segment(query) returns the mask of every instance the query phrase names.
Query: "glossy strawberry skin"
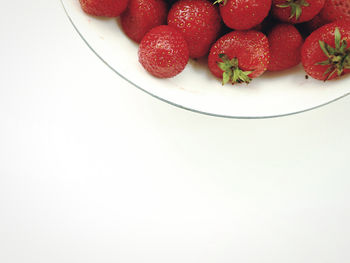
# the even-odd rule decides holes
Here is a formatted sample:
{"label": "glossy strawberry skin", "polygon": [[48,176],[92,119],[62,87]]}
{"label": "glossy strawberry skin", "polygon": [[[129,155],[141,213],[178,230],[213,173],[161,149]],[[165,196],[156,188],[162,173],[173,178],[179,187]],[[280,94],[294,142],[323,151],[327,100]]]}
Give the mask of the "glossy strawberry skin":
{"label": "glossy strawberry skin", "polygon": [[227,0],[227,2],[220,3],[220,13],[223,20],[226,25],[230,28],[238,30],[246,30],[251,29],[256,26],[260,24],[267,16],[270,10],[271,6],[271,0]]}
{"label": "glossy strawberry skin", "polygon": [[[325,61],[328,59],[324,52],[321,49],[319,41],[322,41],[334,48],[335,46],[335,31],[337,27],[341,35],[341,39],[345,40],[350,44],[350,23],[341,21],[325,25],[313,32],[305,41],[302,48],[302,63],[305,70],[308,75],[316,79],[321,80],[330,80],[338,77],[337,73],[330,77],[326,72],[329,67],[328,65],[318,65],[318,63]],[[350,73],[350,69],[345,69],[342,74],[342,75]]]}
{"label": "glossy strawberry skin", "polygon": [[312,19],[320,12],[323,7],[325,3],[325,0],[305,0],[308,4],[308,6],[302,6],[301,9],[301,14],[299,18],[297,20],[295,16],[291,17],[292,11],[291,7],[278,7],[278,5],[282,5],[288,3],[288,0],[273,0],[272,5],[272,11],[274,16],[278,19],[284,22],[292,23],[296,24],[297,23],[302,23],[308,21]]}
{"label": "glossy strawberry skin", "polygon": [[182,34],[176,29],[170,26],[162,25],[152,29],[145,35],[140,44],[138,53],[139,61],[146,70],[155,77],[162,78],[168,78],[173,77],[183,71],[189,60],[189,53],[187,44]]}
{"label": "glossy strawberry skin", "polygon": [[206,0],[180,0],[173,5],[168,14],[168,25],[175,27],[182,32],[188,44],[190,57],[193,58],[199,58],[205,56],[209,51],[211,45],[216,39],[219,33],[221,26],[221,19],[219,13],[218,8],[210,2]]}
{"label": "glossy strawberry skin", "polygon": [[128,1],[129,0],[79,0],[82,8],[84,12],[90,15],[96,16],[109,17],[116,17],[123,13],[127,7]]}
{"label": "glossy strawberry skin", "polygon": [[248,76],[251,78],[256,78],[263,74],[267,69],[270,60],[269,45],[267,37],[263,33],[253,30],[248,31],[234,31],[227,34],[218,39],[214,45],[211,48],[208,59],[208,66],[213,75],[219,78],[222,78],[223,72],[218,66],[221,61],[219,54],[226,54],[230,59],[237,58],[238,62],[239,68],[245,71],[254,71]]}
{"label": "glossy strawberry skin", "polygon": [[289,24],[279,24],[272,29],[268,36],[270,48],[270,62],[268,66],[268,71],[279,71],[288,69],[293,67],[297,65],[301,62],[301,50],[303,42],[303,38],[297,29],[293,25]]}
{"label": "glossy strawberry skin", "polygon": [[350,18],[350,0],[326,0],[324,7],[321,11],[320,13],[320,17],[324,20],[330,22],[334,22],[334,21],[347,19],[348,21]]}
{"label": "glossy strawberry skin", "polygon": [[128,8],[126,10],[121,16],[121,23],[123,30],[128,37],[135,41],[139,43],[147,32],[151,29],[157,26],[161,25],[166,24],[167,10],[167,4],[162,0],[129,0]]}

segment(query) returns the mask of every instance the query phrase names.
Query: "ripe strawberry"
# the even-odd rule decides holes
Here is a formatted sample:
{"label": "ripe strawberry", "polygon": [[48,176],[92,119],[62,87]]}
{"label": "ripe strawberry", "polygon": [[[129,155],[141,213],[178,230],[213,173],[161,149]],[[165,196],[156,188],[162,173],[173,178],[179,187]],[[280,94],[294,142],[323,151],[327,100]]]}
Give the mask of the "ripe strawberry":
{"label": "ripe strawberry", "polygon": [[175,27],[182,32],[188,44],[190,57],[197,58],[205,56],[209,51],[210,47],[217,38],[221,27],[221,20],[218,9],[206,0],[180,0],[173,5],[168,14],[168,25]]}
{"label": "ripe strawberry", "polygon": [[248,31],[234,31],[225,35],[218,40],[211,48],[208,60],[208,66],[213,75],[219,78],[222,78],[222,83],[225,84],[228,82],[235,83],[243,83],[241,82],[249,83],[253,77],[255,78],[263,74],[267,69],[270,57],[269,50],[269,45],[267,37],[263,33],[253,30]]}
{"label": "ripe strawberry", "polygon": [[272,10],[275,17],[282,21],[292,23],[300,23],[308,21],[315,17],[321,10],[324,6],[325,0],[273,0],[272,6]]}
{"label": "ripe strawberry", "polygon": [[96,16],[112,17],[116,17],[118,16],[127,8],[128,0],[79,0],[82,8],[85,13]]}
{"label": "ripe strawberry", "polygon": [[139,61],[146,70],[151,74],[159,78],[170,78],[180,73],[185,67],[189,59],[189,53],[186,41],[181,33],[176,29],[170,26],[162,25],[152,29],[145,35],[140,44],[138,53],[139,57]]}
{"label": "ripe strawberry", "polygon": [[268,71],[279,71],[287,69],[295,66],[299,64],[301,60],[301,48],[303,43],[303,39],[301,35],[297,29],[293,25],[289,24],[279,24],[272,29],[268,36],[269,43],[270,47],[270,62],[268,66]]}
{"label": "ripe strawberry", "polygon": [[256,26],[261,23],[268,14],[270,10],[271,6],[271,0],[217,0],[213,3],[220,3],[220,10],[221,16],[225,24],[229,27],[233,29],[240,30],[247,30],[252,28]]}
{"label": "ripe strawberry", "polygon": [[346,23],[339,21],[323,26],[315,31],[306,39],[302,49],[302,63],[307,74],[316,79],[323,80],[328,80],[333,79],[345,74],[350,73],[350,46],[347,44],[350,43],[350,23]]}
{"label": "ripe strawberry", "polygon": [[326,0],[324,7],[321,11],[320,13],[320,17],[325,20],[329,22],[333,22],[337,20],[350,19],[350,0]]}
{"label": "ripe strawberry", "polygon": [[162,0],[129,0],[128,8],[126,10],[121,16],[121,24],[124,31],[126,35],[136,42],[140,42],[145,34],[152,28],[166,23],[167,11],[167,7],[166,3]]}

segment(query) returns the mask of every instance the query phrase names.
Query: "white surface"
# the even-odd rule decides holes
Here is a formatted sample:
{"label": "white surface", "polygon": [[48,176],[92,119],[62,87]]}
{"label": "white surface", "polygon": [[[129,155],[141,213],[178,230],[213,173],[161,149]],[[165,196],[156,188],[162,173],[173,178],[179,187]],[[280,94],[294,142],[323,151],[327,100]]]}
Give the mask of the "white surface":
{"label": "white surface", "polygon": [[215,118],[184,111],[154,99],[121,80],[92,53],[75,32],[58,2],[38,0],[34,3],[19,1],[7,1],[2,4],[3,13],[0,17],[0,71],[0,263],[103,263],[107,262],[130,263],[200,263],[296,263],[348,263],[350,259],[348,245],[350,241],[349,183],[350,125],[349,119],[350,97],[315,111],[289,117],[264,120],[235,120]]}
{"label": "white surface", "polygon": [[62,0],[65,8],[76,28],[88,44],[100,58],[113,69],[139,87],[159,98],[185,108],[214,115],[234,117],[265,117],[286,115],[311,109],[327,103],[350,93],[350,78],[346,77],[335,81],[324,82],[312,79],[305,79],[305,73],[301,65],[286,72],[276,73],[266,73],[261,77],[251,82],[248,88],[244,84],[235,86],[227,85],[222,87],[219,80],[212,76],[204,59],[201,63],[191,60],[183,72],[174,78],[164,80],[156,78],[147,73],[138,62],[138,45],[126,37],[116,19],[94,18],[83,13],[77,0]]}

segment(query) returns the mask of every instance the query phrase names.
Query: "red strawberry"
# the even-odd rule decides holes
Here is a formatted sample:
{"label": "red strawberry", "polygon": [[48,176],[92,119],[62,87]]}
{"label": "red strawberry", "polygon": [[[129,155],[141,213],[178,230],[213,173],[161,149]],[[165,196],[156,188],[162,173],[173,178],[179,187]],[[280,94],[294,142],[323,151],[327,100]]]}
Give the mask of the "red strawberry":
{"label": "red strawberry", "polygon": [[270,47],[270,62],[268,66],[268,71],[279,71],[287,69],[295,66],[299,64],[301,60],[301,48],[303,43],[303,39],[301,35],[297,29],[293,25],[289,24],[279,24],[272,29],[268,36],[269,43]]}
{"label": "red strawberry", "polygon": [[302,63],[307,74],[316,79],[323,80],[328,80],[333,79],[345,74],[350,73],[350,46],[347,44],[350,43],[350,23],[338,22],[333,22],[335,23],[328,24],[314,31],[306,40],[302,48]]}
{"label": "red strawberry", "polygon": [[182,32],[188,44],[190,57],[197,58],[205,56],[209,51],[211,44],[217,39],[221,26],[221,20],[218,9],[206,0],[180,0],[173,5],[168,14],[168,25],[175,27]]}
{"label": "red strawberry", "polygon": [[321,18],[329,22],[332,22],[338,20],[346,19],[350,19],[350,0],[326,0],[324,7],[320,13]]}
{"label": "red strawberry", "polygon": [[82,8],[85,13],[96,16],[112,17],[116,17],[118,16],[127,8],[128,0],[79,0]]}
{"label": "red strawberry", "polygon": [[146,70],[151,74],[159,78],[170,78],[180,73],[185,67],[189,59],[189,53],[186,41],[181,33],[176,29],[170,26],[162,25],[152,29],[145,35],[140,44],[138,53],[139,57],[139,61]]}
{"label": "red strawberry", "polygon": [[249,83],[253,77],[255,78],[263,74],[267,69],[270,57],[269,52],[269,45],[267,37],[263,33],[253,30],[248,31],[235,31],[227,34],[222,37],[212,46],[208,59],[208,65],[213,75],[219,78],[222,78],[224,85],[228,82],[235,83],[243,83],[241,82]]}
{"label": "red strawberry", "polygon": [[308,21],[312,19],[320,12],[324,5],[325,0],[273,0],[272,6],[272,10],[275,17],[282,21],[286,22],[295,23],[300,23]]}
{"label": "red strawberry", "polygon": [[145,34],[152,28],[166,23],[167,11],[167,7],[166,3],[162,0],[130,0],[128,7],[125,12],[121,16],[121,21],[122,27],[126,35],[136,42],[140,42]]}
{"label": "red strawberry", "polygon": [[247,30],[252,28],[256,26],[261,23],[268,14],[271,7],[271,0],[216,0],[215,4],[216,3],[220,3],[220,10],[221,16],[225,24],[229,27],[233,29],[240,30]]}

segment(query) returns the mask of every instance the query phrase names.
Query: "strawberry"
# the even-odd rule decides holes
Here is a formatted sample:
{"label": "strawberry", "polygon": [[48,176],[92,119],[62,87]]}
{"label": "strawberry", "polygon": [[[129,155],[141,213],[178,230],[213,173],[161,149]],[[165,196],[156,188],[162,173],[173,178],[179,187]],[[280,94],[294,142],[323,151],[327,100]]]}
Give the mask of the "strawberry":
{"label": "strawberry", "polygon": [[218,40],[211,48],[208,59],[208,66],[213,75],[219,78],[222,78],[222,83],[225,84],[229,82],[233,83],[243,83],[241,82],[249,83],[253,77],[255,78],[263,74],[267,69],[270,57],[269,52],[269,45],[267,37],[263,33],[253,30],[248,31],[234,31],[225,35]]}
{"label": "strawberry", "polygon": [[140,42],[145,34],[152,28],[166,23],[167,11],[167,7],[166,3],[162,0],[129,0],[128,8],[126,10],[121,16],[121,24],[124,31],[126,35],[136,42]]}
{"label": "strawberry", "polygon": [[180,73],[185,67],[189,59],[189,53],[186,41],[181,33],[176,29],[167,25],[162,25],[152,29],[145,35],[140,44],[138,53],[139,57],[139,61],[146,70],[151,74],[159,78],[170,78]]}
{"label": "strawberry", "polygon": [[240,30],[246,30],[251,29],[256,26],[260,24],[268,14],[271,7],[271,0],[217,0],[213,3],[220,3],[220,13],[223,20],[225,24],[229,27],[233,29]]}
{"label": "strawberry", "polygon": [[268,66],[268,71],[279,71],[287,69],[295,66],[299,64],[301,60],[301,48],[303,43],[303,39],[301,35],[297,29],[293,25],[289,24],[279,24],[272,29],[268,36],[269,43],[270,47],[270,62]]}
{"label": "strawberry", "polygon": [[128,0],[79,0],[82,8],[85,13],[95,16],[112,17],[116,17],[120,15],[127,8]]}
{"label": "strawberry", "polygon": [[275,17],[282,21],[292,23],[300,23],[308,21],[314,18],[321,10],[325,4],[325,0],[273,0],[272,6],[272,10]]}
{"label": "strawberry", "polygon": [[340,21],[325,25],[315,31],[306,39],[302,49],[302,63],[307,74],[316,79],[327,81],[326,80],[337,78],[345,74],[350,73],[350,46],[347,44],[350,43],[350,23],[346,23]]}
{"label": "strawberry", "polygon": [[221,27],[221,20],[218,9],[206,0],[180,0],[173,5],[168,14],[168,25],[175,27],[182,32],[188,44],[190,57],[197,58],[205,56],[209,51],[210,47],[217,38]]}
{"label": "strawberry", "polygon": [[350,0],[326,0],[324,7],[320,13],[320,17],[325,20],[329,22],[333,22],[337,20],[350,19]]}

